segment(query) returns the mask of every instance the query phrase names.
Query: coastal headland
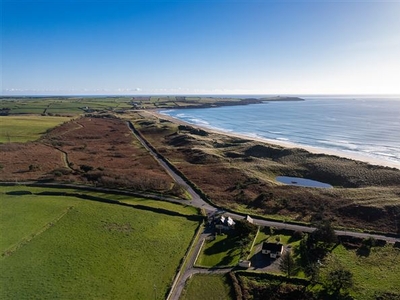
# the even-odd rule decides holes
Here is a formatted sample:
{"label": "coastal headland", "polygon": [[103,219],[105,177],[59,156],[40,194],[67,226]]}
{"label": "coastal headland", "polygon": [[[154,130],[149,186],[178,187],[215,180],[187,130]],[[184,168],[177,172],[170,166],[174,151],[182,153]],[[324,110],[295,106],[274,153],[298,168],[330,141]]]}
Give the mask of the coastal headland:
{"label": "coastal headland", "polygon": [[[161,114],[156,108],[175,107],[176,97],[149,97],[147,103],[124,97],[66,99],[61,98],[8,99],[0,101],[3,114],[0,118],[0,176],[3,213],[2,226],[7,229],[2,248],[3,271],[7,298],[35,295],[45,290],[69,299],[72,292],[90,295],[101,292],[101,298],[130,298],[134,289],[136,298],[204,299],[204,290],[210,283],[200,283],[200,291],[188,292],[199,274],[211,281],[227,279],[224,290],[233,289],[236,296],[246,292],[245,300],[265,289],[257,283],[255,291],[246,282],[280,283],[277,295],[284,295],[289,284],[291,291],[303,291],[315,285],[308,272],[307,262],[302,262],[294,278],[284,277],[280,266],[281,258],[269,263],[260,251],[265,241],[280,241],[299,263],[307,255],[298,250],[325,224],[333,225],[339,240],[331,244],[320,265],[321,272],[327,272],[336,258],[354,274],[355,286],[350,293],[374,300],[377,294],[399,296],[398,277],[398,242],[400,222],[400,170],[371,161],[365,162],[331,153],[312,151],[291,144],[248,137],[195,126]],[[210,224],[219,213],[242,224],[244,216],[253,222],[254,233],[244,241],[238,230],[217,234]],[[252,262],[250,272],[239,270],[236,265],[242,258]],[[323,188],[301,186],[302,179],[326,183]],[[312,293],[324,295],[324,282]],[[326,299],[308,294],[298,299]],[[282,176],[291,178],[286,184],[279,181]],[[364,278],[366,267],[372,277]],[[383,286],[379,280],[384,276],[387,284]],[[218,98],[206,98],[210,102],[218,102]],[[219,299],[231,299],[227,293]],[[66,273],[71,280],[65,284]],[[221,270],[213,268],[226,264]],[[209,295],[216,295],[214,287]],[[203,221],[208,220],[206,231]],[[225,101],[237,102],[234,98]]]}
{"label": "coastal headland", "polygon": [[[134,112],[134,123],[137,128],[150,142],[154,147],[202,190],[217,205],[246,213],[272,217],[283,220],[309,223],[328,218],[338,226],[371,230],[380,230],[384,227],[388,232],[397,233],[399,224],[398,211],[400,207],[399,194],[400,171],[395,168],[379,165],[381,162],[376,160],[362,161],[353,156],[343,157],[337,152],[324,153],[324,149],[300,148],[288,143],[262,140],[192,125],[151,110]],[[332,189],[305,188],[281,184],[276,181],[276,176],[289,176],[305,178],[321,181],[333,185]]]}
{"label": "coastal headland", "polygon": [[[205,105],[234,104],[243,102],[237,98],[155,96],[151,97],[63,98],[40,98],[2,99],[1,108],[7,115],[3,117],[7,124],[25,124],[20,119],[14,120],[15,115],[39,112],[38,118],[45,120],[50,116],[64,116],[62,124],[41,134],[40,139],[26,143],[13,143],[13,125],[6,133],[0,146],[1,156],[0,181],[45,180],[59,182],[75,182],[93,185],[159,192],[180,196],[185,194],[134,139],[126,125],[126,121],[130,121],[152,146],[201,190],[208,200],[219,206],[240,212],[285,221],[311,223],[330,218],[335,226],[399,234],[400,222],[400,170],[382,165],[377,161],[362,162],[355,157],[343,158],[340,153],[329,152],[324,149],[300,148],[284,142],[269,141],[197,127],[158,113],[157,108],[174,108],[186,105],[198,106]],[[332,185],[330,189],[307,188],[282,184],[275,180],[277,176],[297,177],[320,181]],[[290,97],[274,97],[271,101],[299,101],[302,99]],[[30,128],[28,119],[25,127]],[[69,116],[70,121],[66,121],[65,116]]]}

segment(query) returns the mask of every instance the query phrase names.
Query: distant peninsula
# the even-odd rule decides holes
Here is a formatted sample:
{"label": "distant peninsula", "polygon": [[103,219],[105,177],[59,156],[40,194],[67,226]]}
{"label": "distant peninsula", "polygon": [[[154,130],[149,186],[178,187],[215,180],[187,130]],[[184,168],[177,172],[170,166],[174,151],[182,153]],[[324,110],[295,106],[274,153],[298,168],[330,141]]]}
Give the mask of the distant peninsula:
{"label": "distant peninsula", "polygon": [[[113,111],[113,112],[122,113],[132,110],[151,109],[169,109],[192,108],[204,108],[258,104],[270,102],[306,101],[304,99],[292,96],[249,97],[231,96],[200,96],[192,95],[190,96],[49,96],[45,97],[23,96],[18,97],[6,96],[0,97],[0,116],[28,113],[32,109],[46,115],[70,115],[79,112],[87,113]],[[64,101],[68,101],[69,105],[69,109],[58,110],[57,107],[61,105]],[[20,103],[24,103],[23,107]]]}
{"label": "distant peninsula", "polygon": [[133,97],[132,104],[139,108],[204,108],[228,106],[233,106],[254,104],[258,104],[267,102],[286,101],[306,101],[303,99],[298,97],[288,96],[276,96],[257,98],[241,98],[222,96],[221,97],[215,96],[164,96],[159,97],[155,96],[151,97],[143,96]]}
{"label": "distant peninsula", "polygon": [[297,97],[289,96],[278,96],[274,97],[268,97],[260,98],[260,100],[264,102],[281,101],[305,101],[305,99]]}
{"label": "distant peninsula", "polygon": [[275,102],[280,101],[284,102],[289,101],[305,101],[304,99],[297,97],[286,97],[277,96],[273,97],[254,98],[250,98],[236,99],[239,101],[232,101],[232,99],[228,99],[226,100],[223,98],[214,98],[217,100],[213,103],[205,103],[202,105],[197,106],[199,107],[217,107],[226,106],[241,105],[258,104],[266,102]]}

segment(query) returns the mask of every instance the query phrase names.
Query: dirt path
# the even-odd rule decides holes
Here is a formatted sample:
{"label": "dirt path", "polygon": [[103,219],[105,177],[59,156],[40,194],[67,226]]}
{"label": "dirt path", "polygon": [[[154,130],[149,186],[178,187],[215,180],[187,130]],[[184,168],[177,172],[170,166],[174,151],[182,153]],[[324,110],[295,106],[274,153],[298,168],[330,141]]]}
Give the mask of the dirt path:
{"label": "dirt path", "polygon": [[65,168],[67,168],[72,171],[74,171],[70,166],[70,164],[68,158],[68,153],[57,147],[49,144],[45,143],[42,142],[42,146],[43,145],[50,148],[55,150],[60,153],[62,162],[63,162]]}
{"label": "dirt path", "polygon": [[[56,146],[50,145],[52,144],[44,143],[42,140],[42,144],[55,150],[59,152],[61,156],[61,158],[64,164],[64,167],[72,171],[78,171],[70,167],[70,162],[68,158],[68,153],[65,151]],[[74,120],[72,122],[78,126],[75,128],[73,128],[62,133],[62,135],[64,135],[72,131],[84,128],[84,125],[83,125],[78,122]]]}

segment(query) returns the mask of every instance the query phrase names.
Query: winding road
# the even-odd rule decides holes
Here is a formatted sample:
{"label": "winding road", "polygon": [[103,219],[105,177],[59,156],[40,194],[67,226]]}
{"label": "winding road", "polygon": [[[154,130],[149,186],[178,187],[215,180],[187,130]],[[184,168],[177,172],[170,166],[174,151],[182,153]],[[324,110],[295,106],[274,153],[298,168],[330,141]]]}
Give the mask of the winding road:
{"label": "winding road", "polygon": [[[148,146],[150,144],[140,135],[136,134],[133,125],[129,122],[128,126],[132,133],[154,158],[166,171],[173,179],[187,190],[191,197],[190,204],[192,206],[205,209],[206,213],[213,213],[220,209],[202,199],[182,177],[172,170],[159,153],[157,153]],[[287,229],[295,231],[311,232],[315,230],[315,227],[311,227],[283,222],[266,220],[257,218],[253,218],[253,223],[257,225],[263,226],[276,227],[282,229]],[[390,243],[400,242],[400,238],[382,235],[342,230],[335,230],[336,234],[340,236],[349,236],[361,238],[365,238],[372,237],[376,239],[384,240]],[[246,215],[232,212],[225,212],[224,214],[231,217],[233,219],[242,219],[246,217]],[[187,204],[187,200],[183,200],[183,203]],[[176,200],[176,202],[180,202],[180,200]]]}
{"label": "winding road", "polygon": [[[176,182],[186,189],[191,196],[190,205],[204,209],[209,215],[220,209],[214,206],[202,199],[200,195],[194,191],[190,185],[178,174],[174,171],[160,154],[155,152],[147,140],[137,132],[132,123],[128,121],[127,124],[129,128],[135,137],[172,178]],[[186,267],[180,271],[175,279],[167,299],[175,300],[179,300],[182,291],[188,278],[197,273],[206,273],[210,274],[215,273],[226,273],[232,270],[231,268],[223,269],[206,269],[194,268],[195,261],[201,249],[202,244],[207,235],[208,234],[203,233],[198,240],[193,246],[192,254],[186,259]],[[260,226],[275,227],[281,229],[286,229],[295,231],[310,232],[314,231],[315,227],[304,226],[282,222],[265,220],[256,218],[253,218],[253,223]],[[349,236],[363,239],[371,237],[377,239],[384,240],[389,243],[400,242],[400,238],[386,236],[382,235],[357,232],[342,230],[334,230],[338,236]],[[245,215],[231,212],[225,212],[224,214],[231,217],[233,219],[242,219],[246,217]],[[182,200],[184,204],[187,204],[187,200]],[[180,200],[174,200],[174,202],[180,202]]]}

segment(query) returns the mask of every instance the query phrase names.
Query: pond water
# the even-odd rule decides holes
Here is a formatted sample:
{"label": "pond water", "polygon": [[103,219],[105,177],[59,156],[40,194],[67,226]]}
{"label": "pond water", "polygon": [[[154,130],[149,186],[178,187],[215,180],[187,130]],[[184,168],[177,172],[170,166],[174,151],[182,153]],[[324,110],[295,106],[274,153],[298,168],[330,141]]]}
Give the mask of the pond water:
{"label": "pond water", "polygon": [[329,184],[309,179],[294,177],[283,176],[279,176],[275,179],[279,182],[290,185],[306,187],[326,188],[332,188],[333,186]]}

